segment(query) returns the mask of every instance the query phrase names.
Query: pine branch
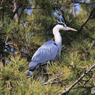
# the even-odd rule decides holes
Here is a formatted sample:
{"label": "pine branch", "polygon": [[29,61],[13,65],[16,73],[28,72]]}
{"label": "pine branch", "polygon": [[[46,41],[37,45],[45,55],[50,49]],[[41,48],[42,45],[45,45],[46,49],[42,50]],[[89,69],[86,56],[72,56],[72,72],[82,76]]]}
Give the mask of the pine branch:
{"label": "pine branch", "polygon": [[94,65],[89,68],[91,69],[89,69],[78,78],[70,87],[63,91],[60,95],[64,95],[72,89],[78,82],[82,80],[82,78],[86,76],[95,66],[95,63]]}
{"label": "pine branch", "polygon": [[81,26],[77,33],[79,34],[85,25],[89,20],[92,16],[95,10],[95,7],[94,7],[91,12],[87,18]]}
{"label": "pine branch", "polygon": [[68,25],[68,23],[64,15],[64,13],[63,8],[58,5],[60,4],[57,4],[58,3],[54,0],[54,2],[57,6],[58,8],[61,12],[61,13],[66,25]]}

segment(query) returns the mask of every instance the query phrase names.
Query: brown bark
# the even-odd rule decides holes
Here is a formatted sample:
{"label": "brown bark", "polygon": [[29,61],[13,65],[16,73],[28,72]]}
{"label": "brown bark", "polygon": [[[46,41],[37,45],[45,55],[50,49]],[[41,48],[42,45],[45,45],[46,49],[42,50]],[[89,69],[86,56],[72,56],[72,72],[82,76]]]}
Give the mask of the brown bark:
{"label": "brown bark", "polygon": [[17,4],[16,0],[14,0],[13,5],[13,11],[14,15],[13,15],[15,22],[18,22],[18,17],[17,10],[18,12],[17,8],[18,10],[17,5]]}

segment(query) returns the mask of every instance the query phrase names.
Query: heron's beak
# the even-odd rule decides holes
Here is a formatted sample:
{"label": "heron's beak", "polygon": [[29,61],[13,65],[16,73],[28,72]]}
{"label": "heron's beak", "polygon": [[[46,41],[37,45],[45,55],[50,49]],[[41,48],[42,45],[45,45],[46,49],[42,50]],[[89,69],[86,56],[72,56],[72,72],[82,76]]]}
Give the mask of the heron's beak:
{"label": "heron's beak", "polygon": [[76,31],[78,30],[68,27],[66,28],[69,30]]}

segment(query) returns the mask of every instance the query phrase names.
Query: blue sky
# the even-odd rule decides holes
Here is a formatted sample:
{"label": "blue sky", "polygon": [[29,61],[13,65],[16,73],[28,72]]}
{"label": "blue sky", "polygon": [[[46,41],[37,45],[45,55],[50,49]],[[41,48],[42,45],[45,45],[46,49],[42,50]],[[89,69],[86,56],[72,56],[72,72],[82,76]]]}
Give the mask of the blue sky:
{"label": "blue sky", "polygon": [[27,11],[27,14],[31,14],[32,10],[32,5],[30,10],[29,8]]}

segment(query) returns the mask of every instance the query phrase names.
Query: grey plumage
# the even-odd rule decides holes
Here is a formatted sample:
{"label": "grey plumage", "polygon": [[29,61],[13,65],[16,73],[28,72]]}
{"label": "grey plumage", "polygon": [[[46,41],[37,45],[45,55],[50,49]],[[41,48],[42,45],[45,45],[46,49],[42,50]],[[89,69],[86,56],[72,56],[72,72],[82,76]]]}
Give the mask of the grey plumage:
{"label": "grey plumage", "polygon": [[31,62],[29,64],[29,69],[30,71],[34,71],[39,65],[47,64],[47,62],[52,60],[55,61],[55,60],[60,58],[61,53],[62,39],[61,35],[59,31],[62,30],[69,30],[78,31],[74,29],[67,26],[63,23],[58,23],[53,29],[53,33],[55,41],[51,41],[51,40],[44,43],[35,53],[32,58]]}
{"label": "grey plumage", "polygon": [[32,60],[29,64],[29,70],[33,71],[39,64],[42,65],[47,63],[47,61],[52,60],[54,61],[57,56],[58,51],[58,47],[54,41],[48,41],[42,45],[35,53],[32,58]]}

